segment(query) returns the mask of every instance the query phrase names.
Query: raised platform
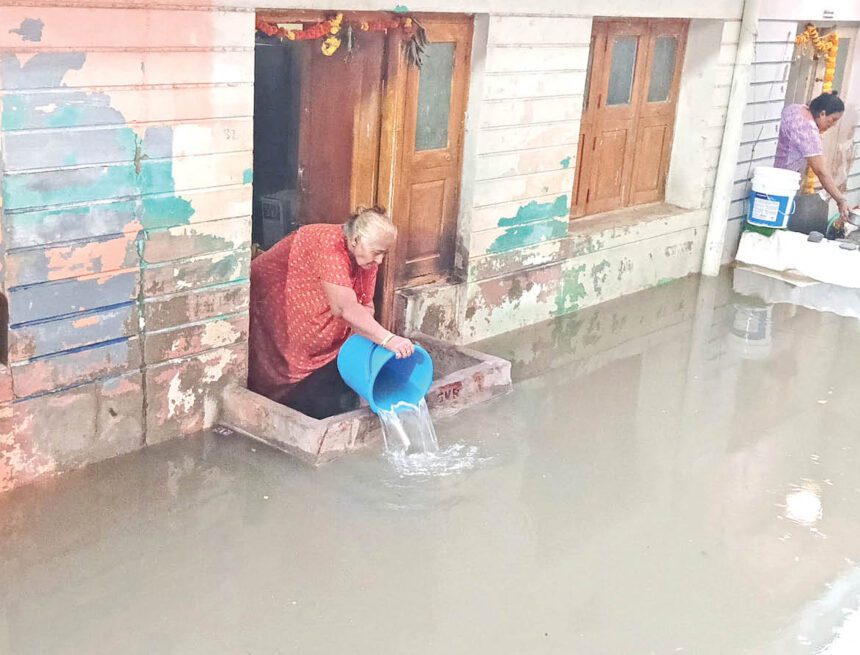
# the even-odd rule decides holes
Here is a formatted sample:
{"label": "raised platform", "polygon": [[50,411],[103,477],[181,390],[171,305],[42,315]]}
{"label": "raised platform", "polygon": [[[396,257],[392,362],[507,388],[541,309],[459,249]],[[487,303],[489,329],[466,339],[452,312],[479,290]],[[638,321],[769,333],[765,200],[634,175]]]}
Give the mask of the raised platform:
{"label": "raised platform", "polygon": [[782,273],[788,273],[820,282],[856,289],[860,288],[860,253],[856,250],[847,250],[842,248],[840,242],[834,241],[809,242],[806,235],[784,230],[778,230],[770,237],[754,232],[743,232],[736,257],[738,262]]}
{"label": "raised platform", "polygon": [[[239,386],[231,385],[224,390],[222,407],[221,424],[314,465],[320,465],[353,451],[381,441],[382,434],[378,418],[365,406],[356,410],[321,420],[314,419]],[[511,390],[511,364],[506,360],[432,338],[422,334],[412,334],[412,338],[427,349],[434,361],[434,381],[426,400],[433,418],[452,416],[465,408],[507,393]]]}

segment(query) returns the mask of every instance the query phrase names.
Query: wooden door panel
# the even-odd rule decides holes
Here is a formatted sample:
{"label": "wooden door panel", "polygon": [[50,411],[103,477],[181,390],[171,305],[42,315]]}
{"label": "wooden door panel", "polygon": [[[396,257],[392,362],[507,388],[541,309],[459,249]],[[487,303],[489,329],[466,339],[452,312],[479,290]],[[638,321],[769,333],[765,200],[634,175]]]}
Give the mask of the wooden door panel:
{"label": "wooden door panel", "polygon": [[406,264],[407,276],[411,278],[430,274],[438,267],[441,247],[440,242],[444,233],[444,223],[448,207],[449,185],[445,179],[436,179],[426,182],[418,182],[412,185],[410,191],[409,216]]}
{"label": "wooden door panel", "polygon": [[593,193],[589,200],[592,205],[600,201],[612,201],[621,198],[624,155],[626,150],[629,132],[628,127],[604,132],[598,136],[596,149],[594,153],[596,180]]}
{"label": "wooden door panel", "polygon": [[[353,148],[352,103],[354,88],[349,79],[342,79],[344,67],[333,59],[324,57],[319,51],[301,43],[303,56],[298,179],[298,215],[300,224],[341,222],[349,214],[352,179],[351,153]],[[343,102],[330,102],[329,93],[338,85]]]}
{"label": "wooden door panel", "polygon": [[[593,123],[594,136],[592,140],[590,158],[594,164],[590,167],[589,190],[586,194],[586,213],[596,213],[613,210],[625,205],[629,191],[629,184],[632,168],[628,153],[635,139],[635,121],[637,102],[643,80],[639,63],[643,56],[643,44],[647,28],[640,23],[615,21],[605,24],[605,37],[601,39],[604,50],[593,59],[602,68],[593,78],[597,86],[589,92],[596,95],[590,117]],[[619,85],[616,76],[628,83]],[[619,93],[618,88],[623,88],[624,92]]]}
{"label": "wooden door panel", "polygon": [[467,91],[471,42],[471,21],[435,19],[423,21],[430,42],[422,69],[410,66],[405,73],[405,93],[403,119],[402,154],[393,217],[401,232],[395,256],[395,286],[402,286],[428,276],[440,276],[449,271],[453,263],[461,166],[463,126]]}
{"label": "wooden door panel", "polygon": [[381,35],[373,34],[366,38],[348,61],[340,57],[325,57],[314,42],[301,42],[303,56],[299,153],[299,220],[300,224],[321,223],[341,223],[360,205],[373,205],[376,192],[379,147],[380,103],[384,57],[384,41]]}
{"label": "wooden door panel", "polygon": [[660,194],[661,178],[661,164],[666,146],[668,126],[658,124],[649,126],[640,126],[634,157],[634,170],[631,189],[631,205],[646,202],[658,199]]}

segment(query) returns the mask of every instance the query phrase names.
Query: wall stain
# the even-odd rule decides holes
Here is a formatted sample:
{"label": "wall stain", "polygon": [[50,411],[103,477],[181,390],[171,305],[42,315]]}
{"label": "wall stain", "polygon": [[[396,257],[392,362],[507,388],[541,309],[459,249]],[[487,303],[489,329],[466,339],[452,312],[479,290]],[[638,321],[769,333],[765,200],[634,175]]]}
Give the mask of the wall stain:
{"label": "wall stain", "polygon": [[18,29],[10,29],[9,33],[17,34],[21,36],[23,41],[40,42],[42,38],[42,31],[45,23],[39,19],[25,18]]}
{"label": "wall stain", "polygon": [[602,285],[606,282],[608,275],[607,271],[610,267],[610,262],[604,259],[602,262],[593,266],[591,271],[591,275],[594,288],[599,297],[602,293]]}
{"label": "wall stain", "polygon": [[558,316],[575,311],[580,307],[579,303],[586,295],[586,289],[580,280],[580,276],[585,270],[586,266],[583,264],[564,272],[555,298],[555,310],[552,316]]}
{"label": "wall stain", "polygon": [[500,253],[536,244],[545,241],[559,238],[566,235],[568,231],[569,208],[567,195],[560,195],[554,202],[539,203],[534,200],[519,208],[515,216],[511,217],[501,218],[498,223],[499,227],[507,228],[505,233],[496,238],[487,251],[493,253]]}

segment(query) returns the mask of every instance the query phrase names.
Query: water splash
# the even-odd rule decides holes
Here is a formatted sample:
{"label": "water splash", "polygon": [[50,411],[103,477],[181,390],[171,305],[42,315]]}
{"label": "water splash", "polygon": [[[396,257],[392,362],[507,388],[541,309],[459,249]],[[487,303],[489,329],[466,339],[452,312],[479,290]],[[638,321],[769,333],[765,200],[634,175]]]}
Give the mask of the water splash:
{"label": "water splash", "polygon": [[418,405],[402,402],[395,405],[389,411],[381,410],[379,416],[383,429],[385,456],[394,469],[401,477],[424,476],[446,476],[472,469],[487,458],[478,457],[478,447],[459,443],[440,449],[434,426],[425,400],[423,398]]}

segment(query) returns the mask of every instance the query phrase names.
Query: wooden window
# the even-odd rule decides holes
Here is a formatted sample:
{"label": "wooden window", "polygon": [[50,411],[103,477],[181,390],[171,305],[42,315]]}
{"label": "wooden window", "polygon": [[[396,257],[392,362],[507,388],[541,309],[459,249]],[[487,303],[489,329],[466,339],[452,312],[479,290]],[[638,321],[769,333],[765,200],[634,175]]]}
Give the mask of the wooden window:
{"label": "wooden window", "polygon": [[675,113],[687,28],[686,20],[596,20],[593,27],[571,214],[572,218],[663,199],[672,140]]}

